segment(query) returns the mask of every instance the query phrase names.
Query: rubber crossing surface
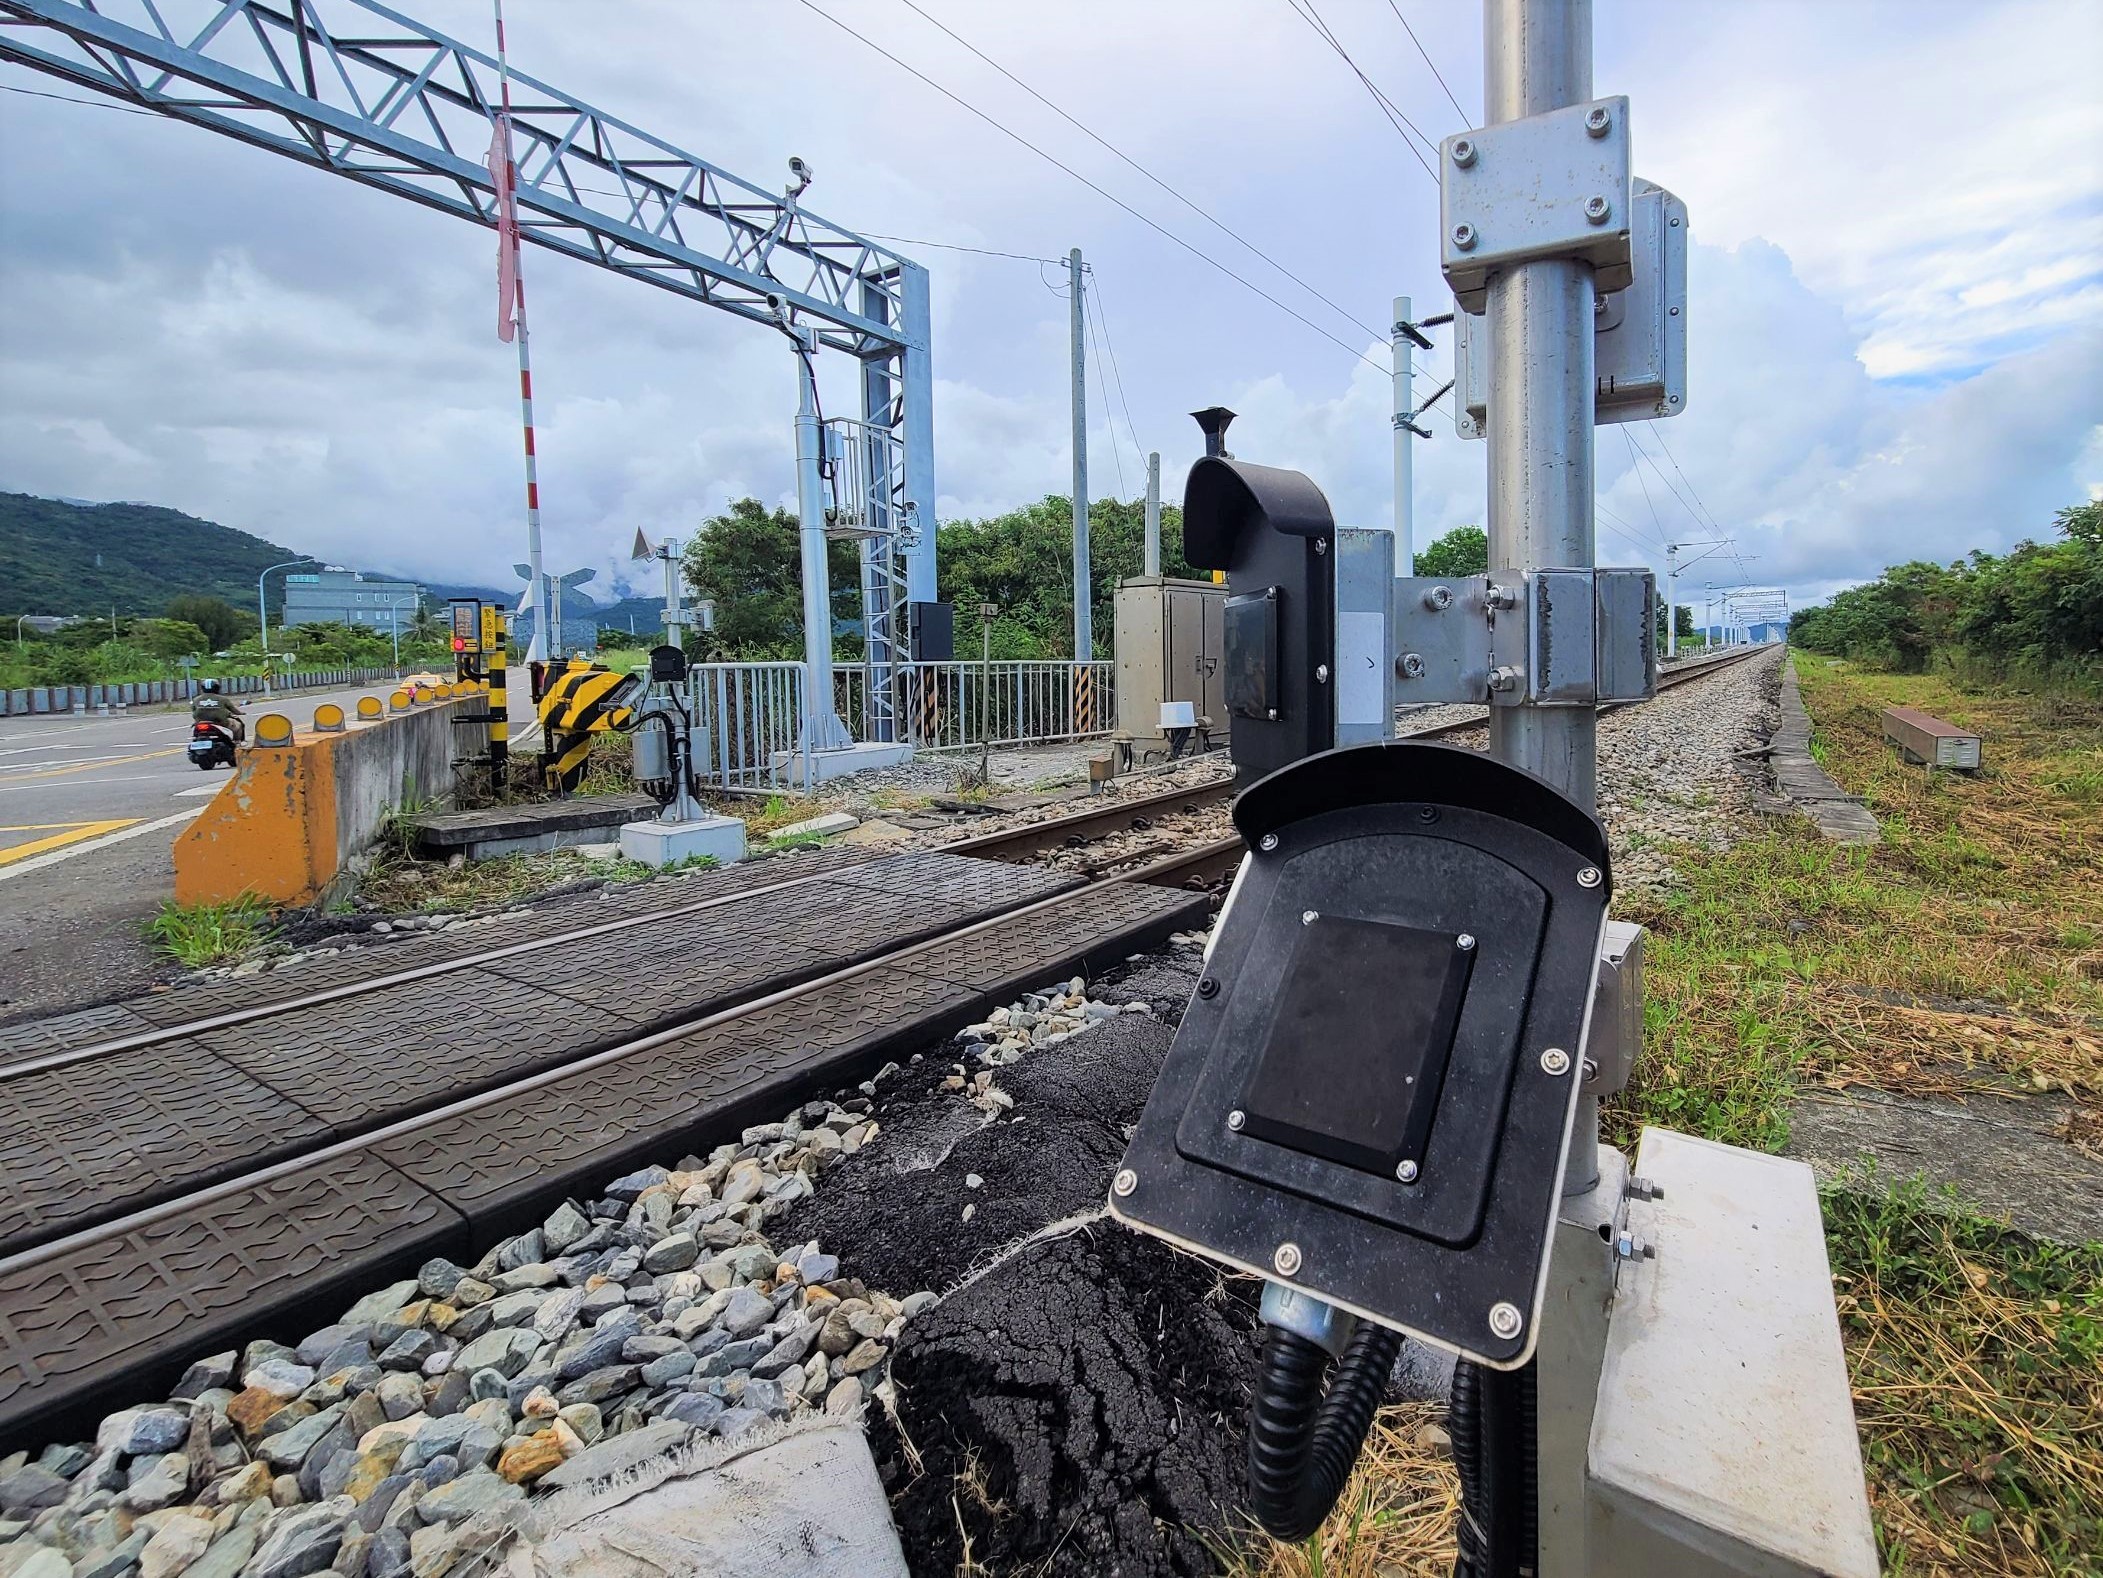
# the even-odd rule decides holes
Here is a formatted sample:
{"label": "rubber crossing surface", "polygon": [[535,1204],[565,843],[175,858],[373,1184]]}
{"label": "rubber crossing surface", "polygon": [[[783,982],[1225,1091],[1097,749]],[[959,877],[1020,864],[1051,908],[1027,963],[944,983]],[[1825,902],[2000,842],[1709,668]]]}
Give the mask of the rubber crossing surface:
{"label": "rubber crossing surface", "polygon": [[[47,1068],[22,1060],[0,1070],[0,1254],[12,1253],[334,1139],[346,1138],[1074,887],[1075,876],[939,853],[914,853],[816,870],[791,864],[796,881],[665,887],[644,924],[570,943],[576,921],[542,932],[548,946],[497,958],[387,953],[390,970],[449,963],[450,968],[350,997],[308,1004],[310,994],[372,977],[374,964],[344,956],[291,972],[296,983],[243,977],[203,1005],[212,1013],[274,1002],[274,1011],[239,1023],[194,1029],[197,1007],[168,994],[124,1006],[186,1034]],[[476,929],[476,954],[521,939],[493,926]]]}
{"label": "rubber crossing surface", "polygon": [[[1104,965],[1202,920],[1205,896],[1113,881],[1061,893],[982,924],[964,938],[941,937],[514,1083],[0,1259],[0,1450],[85,1417],[117,1390],[159,1380],[192,1359],[294,1315],[326,1317],[349,1298],[435,1254],[472,1259],[477,1245],[536,1219],[564,1195],[593,1189],[619,1170],[706,1146],[809,1095],[857,1078],[878,1058],[921,1044],[1048,980]],[[925,869],[921,874],[970,884],[967,874]],[[844,911],[806,913],[831,925]],[[913,881],[904,870],[872,880]]]}

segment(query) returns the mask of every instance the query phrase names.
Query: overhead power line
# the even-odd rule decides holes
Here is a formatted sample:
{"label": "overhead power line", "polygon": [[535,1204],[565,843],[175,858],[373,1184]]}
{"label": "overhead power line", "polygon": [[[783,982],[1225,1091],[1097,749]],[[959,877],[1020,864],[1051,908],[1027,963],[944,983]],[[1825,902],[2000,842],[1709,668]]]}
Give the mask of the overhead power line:
{"label": "overhead power line", "polygon": [[1312,0],[1286,0],[1288,4],[1345,63],[1368,92],[1428,177],[1437,182],[1437,173],[1411,138],[1411,134],[1436,152],[1437,142],[1427,137],[1373,81],[1352,57],[1340,40],[1316,12]]}
{"label": "overhead power line", "polygon": [[1141,223],[1361,361],[1385,374],[1391,370],[1217,259],[1137,209],[1019,133],[965,99],[810,0],[798,0],[807,9],[944,96],[963,109],[1077,181]]}
{"label": "overhead power line", "polygon": [[1470,118],[1462,107],[1395,0],[1388,0],[1389,7],[1410,37],[1418,52],[1432,72],[1465,128],[1471,124]]}
{"label": "overhead power line", "polygon": [[1065,260],[987,248],[891,235],[870,231],[862,231],[863,235],[871,239],[888,241],[908,246],[956,251],[1043,264],[1055,264],[1065,267]]}
{"label": "overhead power line", "polygon": [[1364,322],[1178,189],[1117,147],[1098,132],[992,58],[912,0],[901,0],[902,4],[1015,85],[1184,206],[1357,327],[1377,338],[1381,331]]}
{"label": "overhead power line", "polygon": [[1145,448],[1139,439],[1122,383],[1114,346],[1114,341],[1108,320],[1100,272],[1095,273],[1096,286],[1096,317],[1101,321],[1104,345],[1107,349],[1111,373],[1142,472],[1145,468]]}

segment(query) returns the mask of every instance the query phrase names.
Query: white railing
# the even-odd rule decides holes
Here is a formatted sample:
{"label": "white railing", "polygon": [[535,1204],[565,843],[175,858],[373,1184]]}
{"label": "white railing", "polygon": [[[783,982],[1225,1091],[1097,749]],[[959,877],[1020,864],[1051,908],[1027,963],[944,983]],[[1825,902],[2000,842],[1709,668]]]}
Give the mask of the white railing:
{"label": "white railing", "polygon": [[[899,731],[924,752],[1071,741],[1107,735],[1114,725],[1113,664],[1105,660],[1078,666],[1064,661],[996,661],[893,664],[891,692]],[[688,683],[694,722],[708,731],[708,760],[697,765],[704,780],[729,788],[763,789],[788,786],[788,776],[775,773],[776,757],[794,758],[803,745],[804,667],[794,662],[693,664]],[[882,665],[836,664],[833,673],[833,709],[861,740],[875,737],[871,669],[881,675]]]}

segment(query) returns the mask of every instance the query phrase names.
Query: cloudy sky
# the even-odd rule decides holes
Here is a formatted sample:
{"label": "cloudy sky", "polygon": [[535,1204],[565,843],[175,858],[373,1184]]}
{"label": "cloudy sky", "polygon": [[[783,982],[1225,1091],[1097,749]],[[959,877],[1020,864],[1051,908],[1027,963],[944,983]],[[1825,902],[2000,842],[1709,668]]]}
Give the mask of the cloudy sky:
{"label": "cloudy sky", "polygon": [[[840,225],[892,237],[934,271],[938,510],[943,518],[995,512],[1067,486],[1066,305],[1042,259],[1084,248],[1115,378],[1091,389],[1091,487],[1098,496],[1141,489],[1144,449],[1162,450],[1171,494],[1199,445],[1189,409],[1233,405],[1237,454],[1310,472],[1348,523],[1385,523],[1390,510],[1387,303],[1398,292],[1440,311],[1435,184],[1357,78],[1286,0],[510,0],[514,65],[771,189],[800,154],[818,174],[807,204]],[[1637,171],[1682,196],[1692,215],[1690,409],[1674,422],[1600,431],[1601,560],[1662,564],[1661,543],[1733,534],[1744,563],[1717,556],[1683,581],[1778,583],[1800,604],[1889,563],[2048,536],[2052,511],[2103,488],[2103,6],[2092,1],[1597,0],[1596,92],[1631,96]],[[81,89],[0,64],[0,161],[0,489],[167,504],[355,565],[509,586],[523,539],[513,352],[493,336],[493,239],[487,232],[187,126],[38,96]],[[622,574],[634,529],[682,535],[732,497],[792,498],[793,365],[778,335],[565,259],[529,251],[543,500],[551,566]],[[1460,0],[1314,0],[1357,64],[1434,139],[1480,117],[1480,13]],[[1418,541],[1482,517],[1484,452],[1440,421],[1418,453]],[[1304,324],[873,51],[827,12],[1305,317]],[[1311,287],[1313,295],[975,58],[928,19],[947,25]],[[487,0],[402,0],[402,8],[465,40],[491,40]],[[850,408],[848,367],[826,368],[829,404]],[[1445,336],[1423,369],[1444,379]]]}

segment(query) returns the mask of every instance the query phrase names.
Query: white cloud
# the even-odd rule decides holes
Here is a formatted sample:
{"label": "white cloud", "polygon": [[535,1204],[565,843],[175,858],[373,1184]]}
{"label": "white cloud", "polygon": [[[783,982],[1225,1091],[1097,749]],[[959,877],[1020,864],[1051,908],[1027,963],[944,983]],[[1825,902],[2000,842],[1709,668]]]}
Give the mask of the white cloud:
{"label": "white cloud", "polygon": [[[1749,574],[1808,593],[1913,555],[2006,545],[2102,481],[2103,113],[2088,74],[2103,42],[2103,12],[2087,4],[1767,6],[1600,6],[1597,90],[1633,95],[1639,168],[1688,200],[1696,232],[1690,412],[1641,442],[1665,473],[1632,470],[1624,436],[1600,430],[1600,498],[1636,541],[1706,534],[1672,494],[1678,483],[1742,539]],[[1141,443],[1163,449],[1171,495],[1198,445],[1185,411],[1222,400],[1239,408],[1238,452],[1311,471],[1348,522],[1387,518],[1386,302],[1398,289],[1437,303],[1434,188],[1333,56],[1286,7],[1086,0],[1078,11],[927,2],[929,8],[1348,309],[1317,304],[895,3],[824,0],[830,9],[1363,351],[1371,365],[1307,330],[797,6],[749,26],[670,0],[606,9],[518,0],[506,12],[519,64],[770,187],[794,151],[817,166],[819,212],[872,231],[1048,256],[1086,247]],[[475,229],[187,127],[0,93],[0,488],[163,501],[341,560],[507,586],[522,535],[513,353],[491,335],[493,243]],[[530,253],[542,479],[551,559],[621,575],[634,529],[680,534],[736,494],[791,497],[792,364],[776,335],[567,261]],[[933,249],[939,514],[986,514],[1068,486],[1065,305],[1038,264]],[[1434,136],[1460,123],[1384,5],[1328,11],[1358,58]],[[1418,460],[1419,539],[1481,516],[1483,451],[1442,422]],[[1480,103],[1476,8],[1410,7],[1462,104]],[[1092,490],[1139,480],[1121,400],[1091,389]],[[410,9],[471,39],[487,32],[483,0],[429,0]],[[850,368],[826,366],[827,409],[852,410]],[[0,81],[67,94],[80,91],[7,68]],[[1602,557],[1634,552],[1608,532]]]}

